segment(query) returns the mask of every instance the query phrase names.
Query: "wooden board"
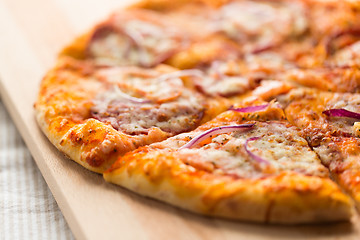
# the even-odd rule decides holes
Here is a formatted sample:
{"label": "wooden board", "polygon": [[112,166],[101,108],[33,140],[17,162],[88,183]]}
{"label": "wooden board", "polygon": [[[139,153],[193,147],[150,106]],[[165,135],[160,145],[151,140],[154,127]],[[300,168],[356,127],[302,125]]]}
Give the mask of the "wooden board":
{"label": "wooden board", "polygon": [[2,97],[13,119],[16,124],[57,201],[76,238],[81,239],[229,239],[335,239],[360,239],[359,217],[355,216],[351,223],[330,224],[313,226],[298,226],[288,227],[269,225],[246,224],[238,222],[207,218],[183,211],[160,202],[139,196],[129,191],[105,182],[101,176],[90,172],[62,156],[46,139],[37,126],[34,117],[33,106],[37,93],[39,83],[46,70],[54,64],[56,53],[77,35],[83,32],[96,22],[102,19],[116,7],[130,3],[130,0],[125,1],[109,0],[104,1],[94,0],[0,0],[0,89]]}

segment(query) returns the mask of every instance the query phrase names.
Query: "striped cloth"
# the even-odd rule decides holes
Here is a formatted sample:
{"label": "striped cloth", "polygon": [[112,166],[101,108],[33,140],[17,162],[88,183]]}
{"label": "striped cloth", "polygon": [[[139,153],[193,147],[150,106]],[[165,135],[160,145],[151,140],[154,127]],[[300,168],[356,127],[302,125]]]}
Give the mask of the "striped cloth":
{"label": "striped cloth", "polygon": [[74,238],[48,187],[24,143],[12,122],[3,105],[0,97],[0,239],[74,239]]}

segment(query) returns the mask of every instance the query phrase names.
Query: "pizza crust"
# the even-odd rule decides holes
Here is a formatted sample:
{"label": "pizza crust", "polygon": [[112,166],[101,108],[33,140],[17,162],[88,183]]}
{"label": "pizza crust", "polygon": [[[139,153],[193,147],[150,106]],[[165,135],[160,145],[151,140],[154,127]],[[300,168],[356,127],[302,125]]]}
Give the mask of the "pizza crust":
{"label": "pizza crust", "polygon": [[245,180],[245,179],[234,180],[228,177],[218,177],[202,171],[196,170],[190,166],[186,165],[177,158],[175,153],[160,154],[149,147],[145,147],[123,157],[118,167],[115,163],[115,167],[104,173],[105,180],[119,185],[143,195],[151,197],[188,210],[206,215],[256,222],[270,223],[293,224],[347,220],[352,216],[352,202],[331,180],[291,173],[286,173],[262,179]]}

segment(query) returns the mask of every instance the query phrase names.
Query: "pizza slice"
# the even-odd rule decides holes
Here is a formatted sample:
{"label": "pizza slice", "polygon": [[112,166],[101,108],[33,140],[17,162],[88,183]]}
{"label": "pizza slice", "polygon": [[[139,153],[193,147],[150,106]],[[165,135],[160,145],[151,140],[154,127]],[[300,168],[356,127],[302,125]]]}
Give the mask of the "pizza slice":
{"label": "pizza slice", "polygon": [[38,122],[52,143],[72,159],[89,169],[100,173],[107,169],[115,160],[119,156],[138,147],[162,140],[180,133],[192,130],[201,124],[213,118],[230,107],[231,102],[218,98],[208,99],[185,85],[181,78],[183,74],[172,67],[161,65],[155,68],[125,67],[113,67],[99,68],[91,61],[84,61],[67,58],[61,58],[57,66],[45,76],[41,86],[41,92],[35,106]]}
{"label": "pizza slice", "polygon": [[109,170],[104,173],[104,180],[120,185],[143,195],[152,197],[179,207],[207,215],[258,222],[293,224],[315,222],[327,222],[350,219],[352,212],[352,202],[328,176],[328,170],[323,166],[315,153],[311,149],[297,128],[284,121],[284,114],[279,105],[274,102],[270,103],[262,103],[258,105],[243,107],[234,106],[231,110],[223,113],[213,120],[188,133],[183,133],[164,141],[140,148],[119,158]]}
{"label": "pizza slice", "polygon": [[298,89],[289,93],[288,98],[291,101],[285,109],[287,119],[293,124],[302,129],[310,145],[319,156],[323,164],[328,167],[333,177],[354,199],[359,209],[360,206],[360,186],[359,182],[360,170],[360,142],[359,138],[360,134],[359,114],[360,98],[360,94],[319,92],[318,90],[302,89]]}
{"label": "pizza slice", "polygon": [[318,146],[314,146],[313,149],[318,155],[322,162],[330,171],[332,178],[345,190],[346,190],[355,201],[356,206],[359,211],[360,209],[360,159],[359,155],[360,149],[360,139],[353,137],[323,137],[321,142]]}

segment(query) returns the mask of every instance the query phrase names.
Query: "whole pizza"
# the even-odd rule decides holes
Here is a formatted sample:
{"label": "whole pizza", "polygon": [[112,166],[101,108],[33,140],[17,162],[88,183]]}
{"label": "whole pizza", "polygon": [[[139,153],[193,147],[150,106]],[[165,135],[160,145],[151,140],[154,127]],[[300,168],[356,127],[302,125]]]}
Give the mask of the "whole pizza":
{"label": "whole pizza", "polygon": [[41,84],[35,110],[39,125],[51,142],[68,157],[90,170],[103,175],[105,180],[136,192],[200,214],[253,222],[291,224],[349,220],[360,204],[360,2],[351,0],[155,0],[146,0],[124,9],[116,11],[109,17],[75,40],[60,53],[55,67],[48,71]]}

